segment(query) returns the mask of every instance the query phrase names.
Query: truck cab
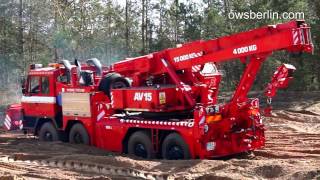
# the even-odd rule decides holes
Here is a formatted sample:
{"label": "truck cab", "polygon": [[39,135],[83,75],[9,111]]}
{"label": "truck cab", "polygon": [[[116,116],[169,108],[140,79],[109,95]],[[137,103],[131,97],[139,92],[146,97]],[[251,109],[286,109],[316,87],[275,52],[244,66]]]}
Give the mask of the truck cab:
{"label": "truck cab", "polygon": [[[25,81],[23,84],[23,95],[21,101],[21,105],[23,129],[26,133],[31,133],[39,137],[40,140],[47,141],[54,141],[58,140],[76,142],[75,138],[83,143],[82,136],[80,141],[75,132],[79,130],[79,125],[73,130],[74,125],[81,122],[81,128],[80,128],[86,137],[85,144],[90,144],[88,132],[92,132],[92,127],[90,119],[92,115],[95,111],[92,109],[95,107],[91,101],[94,95],[99,94],[97,89],[101,78],[103,68],[97,59],[90,59],[81,65],[77,60],[73,65],[67,60],[61,60],[60,63],[50,63],[47,68],[39,64],[30,65],[29,71]],[[79,121],[79,117],[85,118],[83,117],[90,118],[87,120]],[[103,96],[102,98],[107,98],[107,96]],[[70,134],[72,135],[71,140],[70,139]]]}
{"label": "truck cab", "polygon": [[39,129],[43,123],[50,121],[55,128],[60,128],[62,125],[61,107],[57,104],[56,81],[60,74],[60,69],[54,67],[50,67],[43,68],[41,64],[30,65],[30,69],[24,85],[23,91],[23,95],[21,101],[23,112],[23,124],[24,130],[37,134]]}

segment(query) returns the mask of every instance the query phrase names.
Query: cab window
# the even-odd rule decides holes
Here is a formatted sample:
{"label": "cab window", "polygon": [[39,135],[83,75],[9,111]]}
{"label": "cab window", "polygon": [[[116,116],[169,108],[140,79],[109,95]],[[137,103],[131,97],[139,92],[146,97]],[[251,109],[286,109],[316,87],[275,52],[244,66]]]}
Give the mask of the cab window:
{"label": "cab window", "polygon": [[39,82],[40,78],[37,76],[32,76],[30,77],[29,92],[32,94],[38,94],[40,91],[40,80]]}
{"label": "cab window", "polygon": [[41,93],[45,95],[49,94],[49,78],[47,77],[42,77],[41,80]]}
{"label": "cab window", "polygon": [[63,83],[67,83],[68,81],[67,75],[61,75],[57,77],[57,81]]}

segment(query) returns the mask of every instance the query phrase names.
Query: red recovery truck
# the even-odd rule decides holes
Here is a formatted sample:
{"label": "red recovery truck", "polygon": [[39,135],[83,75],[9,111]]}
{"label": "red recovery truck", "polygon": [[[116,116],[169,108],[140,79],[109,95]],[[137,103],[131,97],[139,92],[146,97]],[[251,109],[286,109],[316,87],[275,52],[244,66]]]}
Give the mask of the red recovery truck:
{"label": "red recovery truck", "polygon": [[[107,67],[102,65],[97,59],[90,59],[83,63],[76,61],[72,66],[68,60],[63,60],[58,64],[51,64],[44,68],[36,64],[32,65],[25,82],[21,104],[8,109],[9,115],[14,111],[22,112],[23,128],[26,132],[34,133],[41,140],[49,141],[64,140],[74,143],[89,144],[110,151],[127,153],[146,158],[184,159],[193,158],[208,158],[225,156],[250,151],[261,148],[265,145],[264,127],[257,98],[248,98],[247,95],[263,62],[275,51],[285,50],[290,53],[297,54],[304,52],[311,53],[313,49],[310,33],[310,27],[302,20],[294,20],[286,23],[271,25],[256,29],[206,41],[196,41],[136,58],[130,58],[113,64]],[[222,74],[216,69],[216,64],[232,60],[239,60],[246,65],[241,79],[230,101],[223,104],[218,104],[217,97]],[[295,69],[292,65],[283,64],[276,71],[266,89],[266,95],[269,103],[278,88],[285,88],[292,78],[292,74]],[[271,107],[267,107],[266,112],[270,113]]]}

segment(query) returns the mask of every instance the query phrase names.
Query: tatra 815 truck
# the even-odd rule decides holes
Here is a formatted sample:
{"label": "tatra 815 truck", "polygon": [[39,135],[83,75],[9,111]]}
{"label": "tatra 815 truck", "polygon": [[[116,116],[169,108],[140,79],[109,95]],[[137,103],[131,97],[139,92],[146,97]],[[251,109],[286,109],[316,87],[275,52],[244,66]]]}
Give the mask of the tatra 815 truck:
{"label": "tatra 815 truck", "polygon": [[[22,120],[24,131],[38,136],[40,140],[47,141],[63,140],[72,143],[92,145],[110,151],[126,153],[145,158],[185,159],[194,158],[214,158],[251,151],[265,147],[265,127],[262,121],[262,115],[271,113],[270,101],[278,89],[286,88],[291,80],[295,67],[289,64],[283,64],[276,70],[266,88],[265,93],[268,104],[265,110],[259,109],[259,98],[248,98],[248,94],[263,63],[274,51],[285,51],[292,54],[312,53],[313,49],[310,32],[310,27],[302,20],[295,20],[286,23],[271,25],[206,41],[202,40],[181,44],[176,47],[163,50],[139,57],[125,59],[105,67],[95,58],[71,63],[67,60],[62,60],[58,63],[53,63],[44,68],[39,64],[32,64],[23,85],[23,95],[20,104],[13,105],[7,109],[7,118],[14,120]],[[219,103],[217,98],[222,75],[221,71],[217,69],[219,63],[239,60],[246,66],[234,93],[228,102]],[[233,72],[225,72],[226,76]]]}

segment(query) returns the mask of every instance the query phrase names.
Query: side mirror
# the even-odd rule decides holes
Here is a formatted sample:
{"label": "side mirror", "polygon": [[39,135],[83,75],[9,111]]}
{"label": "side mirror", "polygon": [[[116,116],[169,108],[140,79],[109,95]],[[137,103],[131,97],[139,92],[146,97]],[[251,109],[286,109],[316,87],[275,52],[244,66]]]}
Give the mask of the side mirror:
{"label": "side mirror", "polygon": [[20,76],[20,83],[23,95],[24,94],[26,93],[25,83],[26,81],[24,76]]}

